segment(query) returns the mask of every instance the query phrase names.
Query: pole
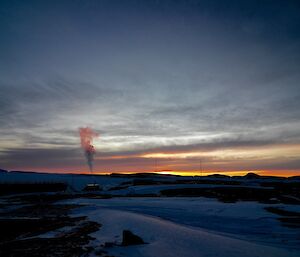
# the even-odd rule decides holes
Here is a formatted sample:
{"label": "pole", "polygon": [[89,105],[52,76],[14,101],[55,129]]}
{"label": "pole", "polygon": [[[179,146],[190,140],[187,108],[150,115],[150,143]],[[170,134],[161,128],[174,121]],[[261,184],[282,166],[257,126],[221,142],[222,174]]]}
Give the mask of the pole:
{"label": "pole", "polygon": [[199,166],[201,177],[203,176],[202,171],[202,160],[199,161]]}

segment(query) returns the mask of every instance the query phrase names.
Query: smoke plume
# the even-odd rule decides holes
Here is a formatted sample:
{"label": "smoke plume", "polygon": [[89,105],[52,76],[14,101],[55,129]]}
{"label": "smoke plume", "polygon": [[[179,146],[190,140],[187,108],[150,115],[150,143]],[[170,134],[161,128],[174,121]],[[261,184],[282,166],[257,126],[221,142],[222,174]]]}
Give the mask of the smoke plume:
{"label": "smoke plume", "polygon": [[93,167],[93,161],[94,155],[96,152],[94,147],[92,143],[93,143],[93,139],[98,137],[99,135],[98,133],[94,132],[91,128],[87,127],[83,127],[85,128],[79,128],[79,132],[81,141],[81,145],[84,151],[87,161],[90,170],[92,173]]}

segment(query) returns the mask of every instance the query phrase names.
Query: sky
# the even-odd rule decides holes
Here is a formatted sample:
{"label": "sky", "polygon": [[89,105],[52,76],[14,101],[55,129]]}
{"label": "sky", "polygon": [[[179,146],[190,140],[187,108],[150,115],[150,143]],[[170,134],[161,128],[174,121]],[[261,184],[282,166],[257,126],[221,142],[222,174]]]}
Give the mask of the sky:
{"label": "sky", "polygon": [[292,176],[300,173],[300,1],[200,1],[196,0],[132,1],[99,0],[45,1],[1,0],[0,8],[0,169],[57,172],[89,172],[80,142],[78,128],[88,126],[101,135],[94,142],[96,153],[94,163],[94,173],[121,172],[146,172],[155,171],[182,174],[216,173],[235,174],[251,171],[261,174]]}

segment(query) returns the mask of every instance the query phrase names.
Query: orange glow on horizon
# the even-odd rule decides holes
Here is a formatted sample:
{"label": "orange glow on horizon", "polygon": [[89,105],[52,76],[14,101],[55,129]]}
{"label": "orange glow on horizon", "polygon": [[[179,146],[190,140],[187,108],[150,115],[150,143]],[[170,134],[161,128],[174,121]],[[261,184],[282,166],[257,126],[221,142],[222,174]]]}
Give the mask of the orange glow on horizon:
{"label": "orange glow on horizon", "polygon": [[[189,176],[220,174],[228,175],[232,176],[237,175],[244,175],[250,172],[260,175],[281,176],[285,177],[294,176],[300,176],[300,170],[298,167],[289,169],[287,164],[299,160],[300,152],[300,144],[294,144],[285,144],[267,145],[259,147],[243,147],[228,149],[216,149],[207,151],[193,150],[162,152],[154,151],[134,153],[128,153],[127,155],[110,152],[106,152],[105,155],[100,153],[95,159],[94,174],[104,174],[119,173],[123,174],[144,173],[153,173]],[[69,160],[61,166],[55,163],[49,165],[57,165],[53,167],[45,165],[42,162],[32,163],[32,167],[24,167],[20,165],[8,165],[7,169],[39,172],[56,173],[67,173],[88,174],[89,172],[82,158],[78,159],[74,158],[73,160]],[[199,164],[200,160],[203,168],[201,173]]]}
{"label": "orange glow on horizon", "polygon": [[[120,174],[128,174],[149,173],[153,173],[165,175],[169,175],[192,176],[205,176],[209,175],[218,174],[232,176],[243,176],[250,172],[255,173],[262,176],[274,176],[285,177],[300,176],[300,170],[234,170],[236,171],[228,170],[224,171],[218,170],[203,170],[202,172],[198,170],[171,170],[159,169],[158,171],[150,170],[122,170],[124,171],[118,170],[101,170],[103,171],[97,170],[92,173],[96,175],[101,175]],[[28,172],[55,173],[68,174],[85,174],[89,175],[91,174],[87,169],[73,168],[64,169],[62,168],[53,169],[39,168],[26,168],[21,171]]]}
{"label": "orange glow on horizon", "polygon": [[263,170],[265,171],[249,170],[243,170],[241,171],[202,171],[204,172],[196,171],[161,171],[155,172],[153,173],[170,175],[191,176],[204,176],[216,174],[232,176],[243,176],[249,173],[253,173],[257,174],[261,176],[272,176],[285,177],[300,176],[300,171],[280,171],[282,170],[275,171],[271,171]]}
{"label": "orange glow on horizon", "polygon": [[287,144],[285,145],[272,145],[260,147],[254,149],[250,148],[246,149],[227,149],[207,151],[196,151],[174,152],[158,152],[148,153],[140,155],[140,157],[145,158],[174,159],[196,158],[207,157],[213,157],[224,160],[232,158],[255,159],[264,159],[277,158],[288,157],[293,159],[300,157],[300,148],[299,144]]}

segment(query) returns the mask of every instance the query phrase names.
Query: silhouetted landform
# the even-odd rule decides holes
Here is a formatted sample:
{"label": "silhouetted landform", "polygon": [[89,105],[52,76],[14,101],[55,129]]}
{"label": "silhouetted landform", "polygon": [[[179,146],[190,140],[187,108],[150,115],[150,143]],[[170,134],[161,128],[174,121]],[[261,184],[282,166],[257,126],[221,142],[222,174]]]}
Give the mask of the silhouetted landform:
{"label": "silhouetted landform", "polygon": [[[101,225],[95,222],[87,220],[85,216],[73,217],[68,216],[71,210],[79,206],[74,205],[54,204],[55,200],[65,199],[66,196],[56,194],[55,196],[39,195],[32,197],[30,195],[10,198],[8,207],[25,203],[31,205],[9,211],[0,213],[0,256],[31,257],[37,257],[44,256],[48,257],[53,256],[61,257],[68,256],[84,256],[92,250],[86,246],[93,238],[89,234],[98,230]],[[60,233],[54,237],[49,236],[43,237],[37,237],[48,232],[67,227],[71,228],[70,229]]]}
{"label": "silhouetted landform", "polygon": [[[127,178],[125,177],[132,178],[139,178],[160,177],[179,177],[177,178],[184,177],[204,178],[208,178],[213,179],[213,178],[220,179],[272,179],[270,178],[277,179],[282,179],[286,180],[291,179],[291,180],[296,179],[300,179],[300,176],[283,177],[281,176],[270,176],[268,175],[262,176],[252,172],[250,172],[243,176],[232,176],[221,174],[214,174],[202,176],[203,175],[186,176],[182,175],[164,174],[154,173],[148,172],[150,173],[135,173],[131,174],[113,173],[106,176],[116,177]],[[104,175],[99,175],[102,176]]]}
{"label": "silhouetted landform", "polygon": [[15,174],[29,174],[52,175],[71,175],[82,176],[86,177],[93,176],[98,177],[96,176],[107,177],[130,178],[135,178],[164,177],[168,178],[169,177],[179,177],[177,178],[184,177],[204,178],[208,178],[233,179],[268,179],[273,178],[275,179],[300,180],[300,176],[283,177],[281,176],[264,176],[256,174],[257,173],[250,172],[243,176],[231,176],[223,174],[217,174],[219,173],[204,176],[200,175],[189,176],[169,174],[163,174],[147,172],[148,173],[129,173],[131,174],[123,173],[100,174],[95,174],[71,173],[53,173],[33,171],[25,171],[13,170],[9,171],[4,169],[0,169],[0,172],[4,172],[12,175]]}
{"label": "silhouetted landform", "polygon": [[8,175],[19,174],[28,174],[37,175],[35,174],[47,176],[48,175],[63,175],[61,176],[68,175],[74,175],[83,177],[100,176],[105,177],[109,177],[112,175],[110,174],[99,174],[81,173],[76,173],[78,172],[70,173],[57,173],[53,172],[35,171],[25,171],[13,170],[9,171],[9,170],[7,171]]}
{"label": "silhouetted landform", "polygon": [[123,235],[122,241],[122,245],[125,246],[134,245],[145,244],[145,243],[142,238],[136,235],[129,230],[123,230],[122,237]]}
{"label": "silhouetted landform", "polygon": [[239,185],[242,183],[238,181],[228,180],[207,180],[204,178],[200,180],[188,179],[183,180],[165,181],[157,181],[149,179],[147,180],[137,179],[133,180],[132,185],[136,186],[139,185],[161,185],[184,184],[205,184],[224,185]]}
{"label": "silhouetted landform", "polygon": [[128,177],[132,178],[136,177],[139,178],[152,176],[157,177],[181,177],[181,175],[165,174],[154,173],[148,172],[150,173],[134,173],[130,174],[116,173],[112,173],[108,176],[115,177]]}
{"label": "silhouetted landform", "polygon": [[[190,177],[195,177],[219,178],[223,178],[221,179],[228,178],[243,178],[250,179],[269,178],[284,178],[286,177],[274,176],[262,176],[252,172],[250,172],[243,176],[231,176],[223,174],[217,174],[205,175],[206,176],[201,175],[187,176]],[[136,173],[130,174],[114,173],[110,174],[110,176],[117,177],[147,177],[151,176],[160,177],[160,176],[165,177],[186,177],[183,175],[164,174],[154,173],[150,173],[152,172],[148,173]]]}
{"label": "silhouetted landform", "polygon": [[211,175],[207,175],[207,177],[212,178],[230,178],[230,176],[221,174],[213,174]]}
{"label": "silhouetted landform", "polygon": [[68,188],[66,183],[53,183],[45,182],[43,183],[1,183],[0,186],[0,195],[7,194],[25,193],[44,192],[57,192],[64,191]]}
{"label": "silhouetted landform", "polygon": [[244,176],[246,179],[256,179],[261,178],[261,176],[255,173],[249,173]]}
{"label": "silhouetted landform", "polygon": [[288,177],[288,179],[293,180],[300,180],[300,176],[290,176],[292,177]]}

